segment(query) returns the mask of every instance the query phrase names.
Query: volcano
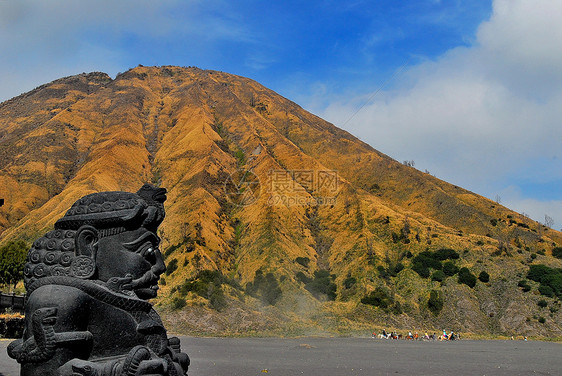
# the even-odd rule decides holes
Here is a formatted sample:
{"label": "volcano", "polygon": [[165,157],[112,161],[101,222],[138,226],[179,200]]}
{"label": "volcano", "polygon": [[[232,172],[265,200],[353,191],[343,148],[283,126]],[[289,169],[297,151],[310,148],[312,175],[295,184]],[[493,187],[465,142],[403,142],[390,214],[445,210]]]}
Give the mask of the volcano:
{"label": "volcano", "polygon": [[442,328],[488,334],[536,334],[562,336],[560,305],[556,286],[544,295],[545,282],[527,278],[532,265],[543,265],[556,273],[562,262],[551,254],[562,245],[562,234],[486,198],[398,162],[251,79],[226,73],[190,67],[137,67],[112,78],[100,71],[58,79],[0,104],[0,196],[5,202],[0,208],[0,245],[12,240],[32,241],[53,227],[75,200],[89,193],[120,190],[135,192],[146,182],[167,188],[166,218],[161,227],[161,248],[168,266],[155,304],[176,331],[188,333],[299,333],[365,330],[374,326]]}

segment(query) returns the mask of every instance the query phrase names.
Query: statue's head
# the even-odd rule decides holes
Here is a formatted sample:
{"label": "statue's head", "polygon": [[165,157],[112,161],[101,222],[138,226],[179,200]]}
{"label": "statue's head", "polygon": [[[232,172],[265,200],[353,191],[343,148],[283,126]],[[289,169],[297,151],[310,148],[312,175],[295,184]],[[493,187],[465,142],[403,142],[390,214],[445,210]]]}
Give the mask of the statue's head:
{"label": "statue's head", "polygon": [[24,270],[24,279],[26,287],[38,279],[50,276],[67,276],[83,279],[90,279],[106,282],[116,278],[126,282],[126,289],[133,290],[140,299],[148,299],[156,296],[158,278],[165,270],[162,256],[158,248],[160,240],[155,232],[165,216],[163,203],[166,199],[166,190],[146,184],[137,193],[119,192],[106,192],[90,194],[76,201],[63,218],[56,222],[54,229],[35,241],[28,255],[28,261]]}

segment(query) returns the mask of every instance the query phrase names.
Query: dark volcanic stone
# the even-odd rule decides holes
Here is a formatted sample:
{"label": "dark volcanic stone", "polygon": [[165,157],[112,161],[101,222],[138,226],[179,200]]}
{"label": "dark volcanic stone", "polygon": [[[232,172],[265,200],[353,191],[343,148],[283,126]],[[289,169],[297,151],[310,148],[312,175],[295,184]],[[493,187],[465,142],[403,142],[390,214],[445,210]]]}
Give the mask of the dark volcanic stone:
{"label": "dark volcanic stone", "polygon": [[[180,350],[178,338],[169,338],[159,316],[147,300],[156,297],[159,277],[166,269],[160,251],[157,230],[165,215],[163,203],[166,199],[166,189],[145,185],[137,193],[119,192],[107,192],[91,194],[79,199],[55,225],[55,229],[35,241],[29,252],[24,271],[24,281],[28,297],[25,310],[25,331],[22,338],[11,343],[6,351],[21,364],[21,376],[73,375],[119,376],[148,375],[186,375],[190,358]],[[7,322],[6,331],[11,333],[17,330]]]}

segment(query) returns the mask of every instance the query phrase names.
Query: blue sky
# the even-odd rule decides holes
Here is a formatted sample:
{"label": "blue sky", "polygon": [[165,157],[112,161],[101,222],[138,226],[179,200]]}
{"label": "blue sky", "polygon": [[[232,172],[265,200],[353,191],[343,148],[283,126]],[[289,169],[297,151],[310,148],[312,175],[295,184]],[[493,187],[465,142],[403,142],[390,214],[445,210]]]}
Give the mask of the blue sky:
{"label": "blue sky", "polygon": [[523,0],[297,1],[100,0],[95,2],[78,0],[0,0],[0,102],[60,77],[90,71],[103,71],[113,76],[139,64],[192,66],[223,71],[252,78],[356,136],[397,160],[414,160],[416,168],[493,199],[500,198],[503,204],[544,223],[546,214],[553,219],[556,230],[562,228],[562,134],[559,123],[562,113],[562,2],[555,0],[532,2]]}

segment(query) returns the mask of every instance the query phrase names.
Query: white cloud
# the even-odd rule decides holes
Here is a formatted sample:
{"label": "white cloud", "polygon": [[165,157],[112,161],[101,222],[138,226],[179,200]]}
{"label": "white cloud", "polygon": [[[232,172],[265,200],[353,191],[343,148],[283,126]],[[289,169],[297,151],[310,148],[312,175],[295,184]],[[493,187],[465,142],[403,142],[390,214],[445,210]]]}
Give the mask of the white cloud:
{"label": "white cloud", "polygon": [[[409,69],[396,80],[394,89],[380,92],[348,122],[345,128],[381,151],[399,160],[415,160],[417,168],[427,169],[438,177],[490,197],[512,184],[511,178],[526,179],[541,178],[543,183],[562,179],[561,131],[562,107],[562,28],[562,3],[558,1],[529,2],[522,0],[496,0],[491,18],[480,25],[475,43],[471,46],[452,49],[435,61],[427,61]],[[319,114],[340,127],[367,98],[362,97],[349,101],[339,101],[328,106]],[[526,201],[527,206],[539,209],[539,199]],[[555,219],[557,223],[562,223],[562,210],[556,209]],[[547,171],[549,175],[533,170],[530,166]],[[544,220],[544,213],[533,219]],[[534,216],[533,209],[527,208],[528,213]],[[516,202],[526,202],[524,196]],[[531,174],[526,177],[520,173]]]}
{"label": "white cloud", "polygon": [[248,56],[245,61],[245,65],[255,70],[260,70],[264,69],[269,65],[276,62],[276,59],[268,56],[264,53],[258,51],[252,55]]}
{"label": "white cloud", "polygon": [[[104,71],[112,75],[143,62],[137,59],[149,59],[149,65],[161,57],[149,52],[158,48],[160,44],[170,41],[179,42],[185,50],[180,52],[185,55],[192,51],[201,52],[202,47],[216,41],[238,41],[251,42],[254,38],[232,12],[227,11],[229,4],[222,1],[205,2],[198,0],[119,0],[100,0],[95,2],[80,0],[59,0],[43,1],[20,0],[16,1],[0,1],[0,83],[0,101],[8,99],[34,87],[63,76],[89,71]],[[139,42],[138,51],[130,44]]]}
{"label": "white cloud", "polygon": [[553,224],[552,228],[556,230],[562,231],[562,200],[550,200],[542,201],[532,198],[525,198],[518,187],[512,186],[508,186],[497,195],[501,198],[501,204],[513,209],[520,213],[525,213],[530,217],[544,224],[546,215],[553,219]]}
{"label": "white cloud", "polygon": [[504,85],[518,91],[540,96],[558,91],[562,78],[562,49],[560,43],[562,36],[562,28],[560,21],[562,14],[562,2],[555,0],[546,0],[538,2],[527,1],[497,0],[494,4],[494,12],[490,21],[482,24],[478,32],[478,40],[481,45],[481,55],[485,60],[491,74],[501,80]]}
{"label": "white cloud", "polygon": [[[558,1],[531,2],[522,0],[496,0],[491,18],[480,25],[475,43],[471,46],[452,49],[435,61],[427,61],[409,69],[396,80],[393,90],[379,92],[371,102],[357,113],[345,128],[381,151],[399,160],[415,160],[417,168],[427,169],[438,177],[492,198],[513,183],[509,180],[519,173],[531,174],[520,179],[538,179],[547,184],[562,178],[561,132],[562,106],[562,35],[562,3]],[[544,209],[550,208],[556,223],[562,224],[562,211],[558,201],[546,203],[538,199],[527,199],[521,195],[510,202],[523,208],[537,220],[544,220]],[[368,96],[348,101],[339,101],[327,107],[319,114],[337,125],[343,125]],[[539,161],[549,174],[532,170],[534,161]]]}

